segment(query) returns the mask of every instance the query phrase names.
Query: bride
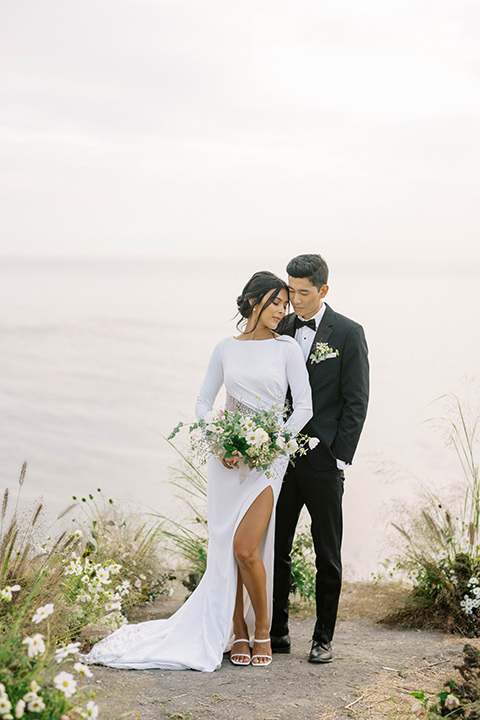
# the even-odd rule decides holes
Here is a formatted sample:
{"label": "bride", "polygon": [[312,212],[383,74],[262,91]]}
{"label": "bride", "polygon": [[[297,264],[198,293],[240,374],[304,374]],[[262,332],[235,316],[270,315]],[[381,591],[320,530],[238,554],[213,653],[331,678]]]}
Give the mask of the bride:
{"label": "bride", "polygon": [[[270,628],[272,600],[274,510],[289,457],[282,455],[276,458],[267,473],[253,468],[246,479],[240,474],[238,456],[220,459],[211,454],[207,462],[207,513],[209,536],[207,567],[201,582],[183,606],[171,618],[123,626],[93,647],[85,660],[117,668],[215,671],[220,665],[224,651],[231,645],[230,658],[235,665],[266,667],[271,663]],[[283,409],[287,388],[291,390],[293,409],[284,430],[295,434],[303,428],[312,415],[311,392],[305,363],[300,347],[291,337],[278,335],[275,331],[289,303],[288,285],[272,273],[265,271],[254,274],[236,301],[244,326],[239,336],[223,338],[215,347],[197,398],[196,414],[199,419],[211,410],[222,384],[226,390],[226,409],[244,413],[258,409]]]}

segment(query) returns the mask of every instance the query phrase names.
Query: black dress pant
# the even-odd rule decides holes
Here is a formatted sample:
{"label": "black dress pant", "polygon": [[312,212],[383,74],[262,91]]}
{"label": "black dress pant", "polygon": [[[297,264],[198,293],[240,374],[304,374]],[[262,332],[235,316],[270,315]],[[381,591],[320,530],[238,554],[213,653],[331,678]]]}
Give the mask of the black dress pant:
{"label": "black dress pant", "polygon": [[302,507],[306,506],[311,518],[311,528],[316,556],[316,607],[317,619],[312,639],[326,643],[332,640],[336,619],[342,579],[341,546],[343,525],[342,512],[342,501],[344,486],[344,473],[336,468],[336,463],[332,457],[326,458],[325,469],[314,469],[304,455],[295,460],[295,466],[290,465],[285,477],[276,508],[276,515],[273,614],[271,634],[275,636],[288,634],[289,593],[291,584],[291,562],[290,555],[296,528]]}

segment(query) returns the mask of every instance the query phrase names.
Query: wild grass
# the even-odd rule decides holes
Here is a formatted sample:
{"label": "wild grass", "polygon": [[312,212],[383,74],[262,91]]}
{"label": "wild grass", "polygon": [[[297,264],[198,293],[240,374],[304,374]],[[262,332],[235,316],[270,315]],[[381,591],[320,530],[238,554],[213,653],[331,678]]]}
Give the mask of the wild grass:
{"label": "wild grass", "polygon": [[78,499],[57,517],[52,525],[46,526],[42,504],[38,503],[32,508],[22,508],[21,497],[26,471],[26,463],[21,470],[16,499],[12,508],[8,489],[4,492],[0,515],[0,674],[0,714],[5,720],[35,712],[47,719],[97,717],[98,711],[86,680],[90,675],[89,669],[75,662],[80,647],[87,649],[84,640],[87,629],[93,624],[105,626],[105,634],[125,622],[125,612],[129,606],[169,593],[170,572],[162,570],[158,550],[159,524],[144,521],[138,514],[119,512],[111,499],[105,499],[100,491]]}
{"label": "wild grass", "polygon": [[448,414],[434,420],[436,425],[442,429],[449,448],[454,451],[460,465],[460,472],[453,484],[453,501],[447,503],[429,488],[422,485],[414,508],[407,511],[402,522],[392,524],[403,543],[396,565],[397,570],[407,573],[414,586],[403,609],[386,618],[387,622],[419,627],[429,627],[462,634],[468,637],[480,636],[480,487],[477,461],[479,416],[464,408],[457,395],[442,399],[448,401]]}

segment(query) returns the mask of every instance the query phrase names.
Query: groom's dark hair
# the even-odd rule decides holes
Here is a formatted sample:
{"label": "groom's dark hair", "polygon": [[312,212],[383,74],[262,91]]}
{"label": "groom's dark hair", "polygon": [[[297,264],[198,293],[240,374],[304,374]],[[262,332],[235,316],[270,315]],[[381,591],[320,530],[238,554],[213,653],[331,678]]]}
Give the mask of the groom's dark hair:
{"label": "groom's dark hair", "polygon": [[302,254],[292,259],[287,265],[286,270],[289,276],[296,278],[306,278],[319,290],[323,285],[327,284],[329,271],[327,264],[321,255],[317,254]]}

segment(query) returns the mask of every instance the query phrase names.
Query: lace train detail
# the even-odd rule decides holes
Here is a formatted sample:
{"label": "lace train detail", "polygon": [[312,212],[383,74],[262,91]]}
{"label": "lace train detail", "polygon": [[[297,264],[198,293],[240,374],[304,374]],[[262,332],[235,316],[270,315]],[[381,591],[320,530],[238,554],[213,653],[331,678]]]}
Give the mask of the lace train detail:
{"label": "lace train detail", "polygon": [[118,662],[125,653],[140,640],[143,634],[141,625],[130,625],[126,624],[119,628],[110,635],[97,643],[85,657],[86,662],[94,664],[97,663],[108,665],[112,663]]}

